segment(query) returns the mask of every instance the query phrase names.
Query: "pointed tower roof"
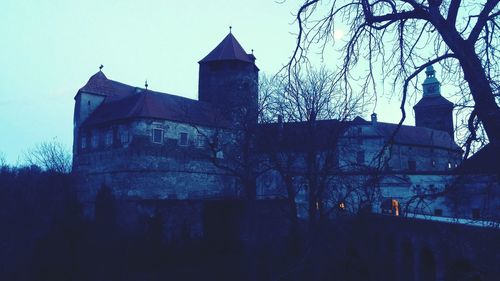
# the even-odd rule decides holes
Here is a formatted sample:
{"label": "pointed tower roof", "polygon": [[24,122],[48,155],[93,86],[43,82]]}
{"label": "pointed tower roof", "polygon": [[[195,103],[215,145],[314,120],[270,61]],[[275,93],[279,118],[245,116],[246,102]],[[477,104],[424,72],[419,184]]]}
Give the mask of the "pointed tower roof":
{"label": "pointed tower roof", "polygon": [[246,62],[253,63],[254,61],[245,51],[240,44],[236,39],[231,32],[230,32],[215,49],[212,50],[207,56],[202,59],[199,63],[214,61],[237,60]]}
{"label": "pointed tower roof", "polygon": [[106,94],[110,88],[109,81],[105,75],[102,71],[103,70],[99,70],[98,72],[91,76],[87,83],[81,88],[80,87],[80,91],[90,92],[95,93],[102,94]]}

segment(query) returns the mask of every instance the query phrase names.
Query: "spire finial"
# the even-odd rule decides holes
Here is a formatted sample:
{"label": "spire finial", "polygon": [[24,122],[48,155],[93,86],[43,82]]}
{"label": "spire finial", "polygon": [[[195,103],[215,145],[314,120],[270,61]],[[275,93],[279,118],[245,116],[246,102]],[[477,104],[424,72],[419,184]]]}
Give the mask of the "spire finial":
{"label": "spire finial", "polygon": [[229,26],[230,31],[228,32],[231,33],[232,33],[232,26]]}
{"label": "spire finial", "polygon": [[145,80],[145,85],[146,91],[148,88],[148,82],[149,81]]}
{"label": "spire finial", "polygon": [[105,67],[101,64],[99,67],[99,71],[102,71],[102,68]]}
{"label": "spire finial", "polygon": [[251,49],[252,54],[254,54],[254,49]]}

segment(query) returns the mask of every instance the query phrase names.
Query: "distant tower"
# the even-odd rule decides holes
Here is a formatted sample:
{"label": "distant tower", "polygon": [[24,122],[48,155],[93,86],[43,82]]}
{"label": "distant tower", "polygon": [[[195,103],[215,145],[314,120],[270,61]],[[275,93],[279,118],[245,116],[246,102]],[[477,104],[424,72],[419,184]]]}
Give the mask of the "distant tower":
{"label": "distant tower", "polygon": [[440,87],[440,83],[435,76],[435,69],[431,66],[426,67],[426,74],[427,76],[423,84],[423,98],[414,106],[416,122],[416,126],[425,127],[448,132],[453,139],[454,136],[454,130],[452,114],[453,114],[453,103],[449,101],[441,95]]}
{"label": "distant tower", "polygon": [[236,124],[244,122],[249,122],[256,123],[258,112],[258,68],[255,64],[255,56],[252,54],[247,54],[235,38],[231,31],[215,49],[199,62],[199,100],[210,103],[219,108],[224,115],[231,121]]}

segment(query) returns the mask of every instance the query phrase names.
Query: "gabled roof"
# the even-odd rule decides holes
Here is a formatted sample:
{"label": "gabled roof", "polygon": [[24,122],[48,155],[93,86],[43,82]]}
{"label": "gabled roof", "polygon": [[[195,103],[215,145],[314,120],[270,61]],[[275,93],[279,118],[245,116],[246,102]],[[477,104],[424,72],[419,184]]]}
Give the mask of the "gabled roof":
{"label": "gabled roof", "polygon": [[208,55],[198,62],[200,63],[214,61],[235,60],[253,63],[255,59],[252,54],[248,55],[233,35],[229,33],[216,48],[211,51]]}
{"label": "gabled roof", "polygon": [[178,96],[153,91],[128,85],[107,79],[103,72],[99,72],[90,78],[86,85],[79,90],[96,94],[102,95],[106,97],[103,102],[89,117],[82,125],[82,127],[89,127],[126,119],[141,118],[161,119],[193,124],[220,127],[227,127],[229,124],[211,104]]}
{"label": "gabled roof", "polygon": [[413,107],[416,108],[423,107],[440,106],[444,106],[453,107],[453,103],[447,100],[447,99],[440,95],[434,95],[430,96],[425,96]]}

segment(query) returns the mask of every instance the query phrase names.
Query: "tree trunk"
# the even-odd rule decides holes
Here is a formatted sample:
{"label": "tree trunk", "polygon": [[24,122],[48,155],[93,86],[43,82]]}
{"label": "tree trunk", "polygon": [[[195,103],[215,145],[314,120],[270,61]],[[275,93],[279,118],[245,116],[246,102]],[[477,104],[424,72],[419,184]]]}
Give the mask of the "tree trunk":
{"label": "tree trunk", "polygon": [[496,102],[489,82],[478,58],[475,55],[467,60],[461,60],[462,68],[464,72],[465,79],[468,83],[471,93],[475,102],[475,108],[479,119],[482,123],[491,143],[498,143],[500,140],[500,110]]}
{"label": "tree trunk", "polygon": [[434,25],[442,36],[443,39],[457,57],[464,73],[464,77],[468,84],[475,103],[475,108],[479,119],[482,123],[491,143],[500,141],[500,109],[497,104],[489,81],[486,75],[485,70],[474,48],[474,44],[463,39],[459,33],[452,27],[448,26],[444,20],[439,20]]}
{"label": "tree trunk", "polygon": [[290,214],[290,249],[293,255],[299,255],[301,251],[300,242],[300,231],[298,218],[297,207],[295,200],[295,190],[293,184],[293,178],[290,176],[284,176],[284,180],[287,191],[288,197],[287,195]]}

